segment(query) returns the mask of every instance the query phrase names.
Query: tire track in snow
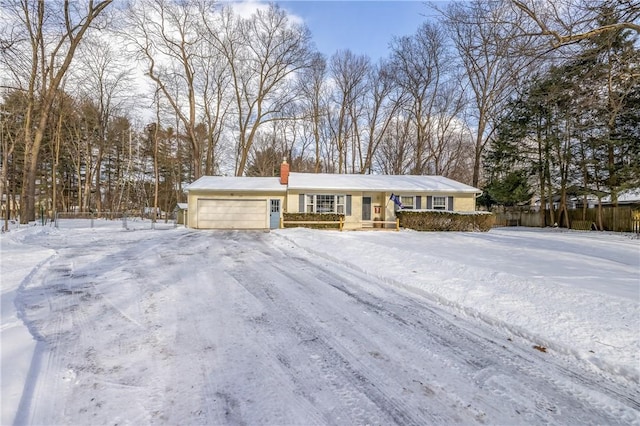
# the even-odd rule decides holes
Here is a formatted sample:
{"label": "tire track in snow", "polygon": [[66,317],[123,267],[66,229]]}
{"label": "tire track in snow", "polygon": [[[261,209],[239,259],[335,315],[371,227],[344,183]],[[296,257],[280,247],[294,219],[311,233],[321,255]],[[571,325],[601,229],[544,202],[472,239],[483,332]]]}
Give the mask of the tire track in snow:
{"label": "tire track in snow", "polygon": [[[587,423],[600,414],[601,408],[612,416],[612,424],[620,423],[624,424],[631,419],[638,420],[638,412],[640,408],[640,390],[634,386],[629,387],[615,381],[613,377],[601,370],[596,371],[576,365],[574,359],[564,356],[542,355],[531,351],[531,346],[526,340],[521,348],[509,343],[508,351],[505,351],[507,342],[498,343],[501,336],[488,336],[481,331],[487,327],[475,327],[465,321],[456,321],[454,327],[447,321],[439,321],[439,326],[446,326],[447,334],[441,334],[439,344],[450,348],[461,359],[465,359],[473,366],[477,365],[481,372],[484,367],[491,371],[494,365],[506,366],[513,375],[523,374],[536,380],[549,393],[558,392],[557,399],[562,399],[562,395],[575,395],[581,406],[574,417]],[[409,297],[401,304],[397,314],[408,311],[418,319],[416,323],[433,325],[433,315],[420,319],[424,313],[433,311],[428,304],[418,303],[415,297]],[[531,395],[530,400],[541,399],[539,405],[543,407],[554,407],[545,394]],[[479,347],[478,340],[491,343],[482,347],[483,358],[473,356],[477,351],[469,351],[464,348]],[[355,269],[351,271],[354,277],[359,277],[363,274]],[[344,278],[351,274],[343,271],[339,275]],[[487,364],[487,359],[497,360],[495,364]],[[524,388],[521,393],[531,393],[528,388]],[[517,395],[519,392],[511,391],[507,395]],[[438,314],[435,319],[441,319],[443,314]],[[386,286],[382,281],[376,286]],[[406,339],[411,340],[411,335],[405,335]],[[594,397],[593,389],[597,390]],[[546,413],[542,410],[543,418]]]}
{"label": "tire track in snow", "polygon": [[[239,235],[235,232],[218,234],[224,241],[223,249],[215,253],[220,259],[223,269],[226,304],[233,306],[233,317],[225,319],[225,324],[232,330],[240,330],[238,335],[223,337],[219,343],[223,349],[219,360],[227,366],[214,380],[219,407],[222,415],[221,423],[270,424],[326,424],[316,412],[316,408],[307,400],[297,393],[295,388],[287,374],[287,358],[276,352],[271,351],[268,342],[263,340],[263,303],[247,289],[245,279],[236,273],[241,265],[237,256],[245,251],[252,252],[253,244],[244,248],[246,236]],[[260,235],[251,233],[251,238],[261,239]],[[265,297],[270,298],[267,289]]]}
{"label": "tire track in snow", "polygon": [[[43,366],[32,408],[36,418],[59,424],[153,423],[168,424],[350,424],[543,423],[632,424],[639,421],[635,394],[550,354],[532,354],[527,342],[504,342],[505,336],[472,319],[457,318],[451,312],[342,264],[296,251],[273,248],[272,234],[235,232],[171,231],[161,236],[143,237],[114,248],[107,240],[97,240],[92,265],[80,266],[82,247],[69,247],[49,266],[60,269],[45,284],[43,272],[31,282],[21,302],[33,302],[26,313],[34,331],[42,333],[42,342],[52,353],[50,369]],[[47,396],[41,390],[69,384],[53,374],[71,363],[76,379],[71,391]],[[46,404],[64,407],[64,412],[51,413]],[[50,332],[70,326],[70,336]],[[117,291],[124,290],[130,301],[118,298]],[[183,276],[185,260],[193,271]],[[52,290],[50,306],[46,301],[46,290]],[[64,311],[71,316],[71,323],[62,320]],[[119,412],[129,417],[104,417]],[[103,278],[113,289],[100,285]],[[48,305],[55,311],[45,314]]]}
{"label": "tire track in snow", "polygon": [[[417,303],[415,297],[404,298],[399,305],[389,304],[389,297],[385,298],[384,306],[378,301],[368,302],[362,299],[371,298],[370,287],[363,292],[364,297],[354,294],[354,290],[346,290],[344,283],[333,286],[380,315],[399,320],[398,329],[405,342],[415,342],[416,330],[429,333],[434,319],[440,322],[437,326],[444,331],[434,335],[436,342],[432,342],[454,353],[456,359],[464,361],[457,364],[457,368],[469,364],[471,368],[463,372],[469,380],[479,371],[499,365],[501,370],[507,367],[508,373],[503,377],[520,376],[528,377],[536,386],[521,388],[514,382],[509,395],[526,394],[528,398],[515,400],[514,405],[522,405],[523,401],[536,401],[537,410],[527,414],[521,407],[519,415],[529,416],[532,421],[559,421],[556,399],[574,404],[575,418],[588,423],[599,417],[606,423],[623,424],[630,420],[638,421],[638,392],[621,387],[611,380],[598,375],[568,367],[565,360],[553,360],[554,374],[548,373],[550,355],[531,354],[531,347],[526,345],[522,348],[508,348],[495,342],[501,336],[487,336],[477,333],[486,327],[472,326],[466,322],[443,320],[443,313],[434,316],[429,304]],[[337,273],[330,269],[325,268],[314,272],[320,281],[331,283],[351,280],[350,276],[355,277],[355,283],[376,282],[357,271],[346,272],[341,270]],[[424,353],[424,342],[416,345],[418,353]],[[280,268],[283,273],[293,270],[290,265]],[[495,375],[491,375],[492,379],[484,383],[496,383]],[[575,399],[572,394],[581,389],[583,389]],[[411,314],[407,316],[407,307],[413,307]],[[420,319],[426,311],[430,313],[428,317]],[[389,286],[378,282],[377,287]],[[445,365],[449,355],[442,358]],[[388,309],[397,305],[397,311]],[[419,318],[408,321],[401,318]],[[449,368],[456,368],[456,364],[450,364]],[[298,274],[290,274],[294,280]],[[479,351],[483,357],[475,356]],[[596,397],[592,396],[596,388]],[[562,380],[555,380],[556,375]],[[547,394],[555,395],[548,398]]]}
{"label": "tire track in snow", "polygon": [[[442,423],[456,417],[455,410],[446,407],[450,401],[432,402],[439,408],[426,413],[406,404],[396,391],[401,388],[396,382],[391,393],[380,385],[387,379],[388,372],[363,360],[371,357],[372,348],[353,351],[353,346],[345,345],[343,341],[348,338],[357,339],[362,336],[349,336],[343,339],[333,336],[330,330],[318,328],[313,324],[319,319],[310,317],[304,310],[288,300],[291,295],[301,291],[295,285],[298,280],[307,285],[301,290],[313,292],[313,285],[325,285],[326,272],[313,264],[302,264],[289,261],[282,263],[287,257],[280,255],[275,259],[271,251],[256,247],[267,257],[257,264],[248,264],[242,261],[243,248],[239,247],[230,256],[240,265],[232,275],[259,300],[272,308],[265,313],[267,318],[272,317],[271,334],[276,334],[287,329],[291,329],[299,341],[306,342],[297,358],[308,358],[312,360],[318,375],[325,378],[325,384],[333,389],[330,393],[338,396],[338,401],[333,403],[344,405],[342,412],[345,418],[330,418],[330,423],[348,422],[358,424],[421,424],[425,422]],[[311,398],[316,390],[304,388],[307,382],[313,383],[313,376],[308,374],[298,382],[304,395]],[[292,285],[282,289],[282,279],[277,283],[271,278],[262,277],[285,276]],[[283,353],[293,350],[285,344],[273,350]],[[291,269],[300,271],[305,268],[310,270],[303,275],[291,273]],[[419,393],[430,392],[421,384]],[[307,366],[303,364],[295,374],[299,374]],[[320,303],[327,294],[315,298]],[[333,277],[329,282],[334,284],[339,277]],[[447,412],[449,416],[438,413]],[[255,250],[250,251],[255,257]],[[318,397],[313,397],[316,404]]]}
{"label": "tire track in snow", "polygon": [[[589,406],[603,406],[608,401],[609,410],[624,418],[634,418],[633,412],[640,410],[640,391],[636,388],[623,387],[601,372],[586,371],[571,367],[567,360],[552,358],[548,355],[530,354],[532,346],[528,345],[522,350],[511,346],[507,352],[504,340],[502,345],[497,343],[495,336],[486,336],[479,332],[482,328],[465,327],[466,322],[457,321],[456,326],[452,326],[451,320],[444,320],[449,314],[442,312],[432,315],[437,312],[427,304],[419,303],[411,296],[398,305],[382,305],[378,302],[366,302],[354,291],[348,290],[343,286],[337,286],[339,290],[370,307],[379,314],[399,319],[401,314],[414,319],[410,321],[400,319],[401,325],[410,325],[419,329],[426,328],[425,324],[429,324],[429,328],[433,328],[434,322],[447,333],[432,334],[434,344],[450,348],[459,357],[475,368],[494,370],[497,363],[509,367],[513,375],[524,374],[547,384],[548,393],[553,390],[561,394],[581,395],[585,406],[581,408],[578,418],[587,421],[598,414],[590,412]],[[469,351],[464,348],[479,347],[478,341],[490,343],[482,349],[483,357],[475,356],[476,351]],[[415,342],[415,333],[403,333],[408,327],[399,328],[405,340]],[[541,406],[553,406],[545,395],[538,395],[542,399]],[[594,398],[586,389],[598,389],[598,397]],[[342,270],[339,276],[344,279],[351,274]],[[389,312],[387,308],[399,306],[399,310]],[[352,275],[358,280],[360,273],[353,270]],[[549,366],[558,374],[549,374]],[[486,364],[491,359],[496,360],[495,364]],[[555,377],[561,377],[566,379],[556,381]],[[509,395],[518,393],[510,391]]]}
{"label": "tire track in snow", "polygon": [[[381,285],[392,286],[402,291],[423,296],[436,303],[482,320],[491,328],[505,331],[507,335],[520,337],[525,340],[529,340],[532,344],[542,344],[551,350],[555,355],[559,355],[563,358],[566,365],[572,365],[578,363],[579,368],[573,369],[556,366],[562,373],[575,378],[569,381],[567,386],[575,387],[575,381],[579,383],[584,382],[585,388],[600,387],[607,398],[611,398],[615,410],[619,403],[636,411],[640,410],[640,392],[637,387],[637,381],[632,372],[630,376],[621,375],[604,360],[579,357],[568,347],[561,342],[548,342],[533,335],[521,326],[503,322],[485,314],[481,314],[474,309],[456,304],[414,287],[407,286],[403,282],[387,277],[378,277],[370,274],[360,266],[324,253],[317,253],[312,249],[307,249],[296,244],[298,252],[306,252],[308,257],[320,257],[352,271],[356,274],[364,274],[373,277],[374,281],[381,281]],[[457,237],[484,240],[492,235],[476,236],[471,234]],[[377,240],[373,239],[365,244],[378,245]],[[456,267],[456,262],[446,261],[446,265]],[[443,262],[438,257],[432,257],[437,262]],[[498,280],[504,279],[504,274],[499,274]],[[290,241],[286,236],[277,235],[281,238]],[[460,273],[465,274],[464,265]],[[555,321],[562,321],[560,317]]]}
{"label": "tire track in snow", "polygon": [[[530,298],[545,300],[551,296],[550,292],[563,293],[563,286],[542,286],[532,285],[531,277],[496,272],[492,269],[480,266],[477,259],[473,262],[451,260],[451,253],[447,254],[446,243],[443,256],[436,251],[427,256],[421,255],[420,259],[430,265],[436,265],[435,271],[411,262],[411,253],[399,247],[392,247],[394,251],[401,253],[408,259],[407,263],[418,276],[428,274],[427,280],[418,281],[416,285],[407,285],[404,281],[414,279],[410,274],[404,274],[400,280],[391,275],[379,276],[370,272],[365,265],[356,265],[349,261],[324,251],[316,251],[312,248],[304,247],[291,240],[286,236],[276,234],[278,238],[292,242],[298,249],[306,252],[311,256],[321,258],[349,269],[370,276],[374,279],[427,298],[436,303],[450,307],[469,316],[479,318],[492,328],[503,329],[511,335],[530,340],[534,344],[540,344],[556,352],[576,358],[578,361],[602,372],[604,377],[620,375],[622,379],[638,383],[638,370],[624,371],[620,372],[615,361],[619,355],[618,351],[607,351],[599,357],[591,357],[592,351],[587,352],[581,341],[560,341],[543,337],[549,335],[532,332],[527,326],[526,316],[519,316],[514,312],[513,316],[504,317],[504,311],[496,317],[486,306],[479,308],[464,302],[459,302],[464,296],[459,292],[458,288],[475,287],[464,281],[479,282],[482,290],[491,291],[487,283],[493,287],[497,286],[495,308],[502,310],[501,304],[509,303],[510,299],[503,299],[500,288],[503,284],[511,290],[517,286],[523,292],[527,292],[527,297],[520,299],[516,298],[516,302],[527,303]],[[606,341],[607,330],[596,319],[601,315],[611,315],[610,311],[603,311],[594,300],[598,300],[598,293],[593,293],[594,297],[585,297],[590,292],[586,290],[582,312],[596,312],[595,315],[580,314],[569,322],[579,329],[577,334],[589,331],[601,340]],[[434,239],[443,238],[443,244],[448,238],[482,242],[488,238],[494,240],[499,249],[492,248],[487,254],[494,257],[499,257],[498,253],[514,247],[505,244],[500,238],[507,238],[518,242],[523,236],[464,233],[466,234],[443,237],[435,235]],[[550,306],[542,304],[536,308],[528,310],[526,315],[532,315],[538,318],[548,318],[549,328],[559,327],[571,335],[572,333],[563,322],[564,311],[561,304]],[[370,238],[359,248],[363,251],[379,252],[379,247],[383,245],[378,238]],[[631,327],[628,331],[630,341],[635,341],[635,330]],[[526,232],[526,238],[540,238],[535,232]],[[633,304],[633,301],[620,301],[619,303]],[[564,300],[571,300],[571,296],[566,296]],[[444,287],[444,292],[435,287]],[[620,252],[629,254],[627,249]],[[631,249],[635,244],[628,244]],[[575,349],[576,344],[581,350]],[[629,357],[629,351],[624,356]]]}
{"label": "tire track in snow", "polygon": [[[107,317],[118,322],[112,313],[116,313],[126,323],[118,325],[126,330],[132,324],[139,328],[140,324],[113,301],[108,295],[110,289],[100,289],[100,283],[105,275],[111,273],[111,266],[122,264],[121,271],[127,269],[126,260],[135,265],[138,256],[145,256],[147,252],[156,250],[163,242],[147,238],[134,238],[122,246],[111,244],[108,238],[95,241],[90,250],[80,244],[76,245],[62,237],[64,249],[58,250],[56,257],[45,263],[22,284],[17,302],[23,320],[35,338],[39,340],[39,356],[44,362],[34,359],[31,369],[37,369],[33,375],[32,391],[25,390],[19,416],[27,423],[41,424],[78,423],[93,423],[108,402],[100,397],[100,393],[111,394],[112,389],[125,390],[138,394],[145,391],[145,387],[123,374],[121,365],[112,365],[113,354],[96,352],[93,342],[116,333],[100,328],[102,324],[96,323],[99,318]],[[114,335],[114,352],[121,352],[120,340]],[[139,350],[142,346],[135,344],[128,349],[129,353]],[[136,418],[143,419],[149,417],[141,412]],[[77,401],[67,405],[66,401]]]}
{"label": "tire track in snow", "polygon": [[[67,360],[81,356],[73,323],[77,321],[74,313],[80,301],[78,296],[83,292],[74,286],[74,264],[63,257],[56,256],[40,269],[21,287],[19,296],[20,310],[23,320],[36,339],[43,343],[39,350],[39,356],[44,359],[44,364],[39,361],[34,363],[42,368],[33,389],[33,405],[29,407],[29,422],[35,424],[52,424],[59,415],[60,408],[56,404],[56,398],[66,399],[70,394],[77,378],[76,373]],[[49,396],[55,394],[55,399]]]}

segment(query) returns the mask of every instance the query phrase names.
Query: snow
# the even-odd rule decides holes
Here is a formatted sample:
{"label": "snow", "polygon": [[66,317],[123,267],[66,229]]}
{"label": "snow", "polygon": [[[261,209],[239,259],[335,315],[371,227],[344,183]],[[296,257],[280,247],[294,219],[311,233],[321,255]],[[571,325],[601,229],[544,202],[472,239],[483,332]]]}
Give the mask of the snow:
{"label": "snow", "polygon": [[281,185],[279,177],[247,177],[225,176],[203,176],[186,187],[185,190],[209,190],[230,191],[253,192],[286,192],[286,186]]}
{"label": "snow", "polygon": [[479,194],[481,190],[442,176],[379,175],[341,174],[303,173],[290,172],[287,186],[280,184],[280,177],[244,177],[222,176],[204,176],[187,186],[186,190],[205,190],[255,192],[267,191],[278,192],[284,192],[288,189],[301,190],[329,190],[378,192],[382,191],[391,192],[432,192],[452,194],[456,193]]}
{"label": "snow", "polygon": [[396,193],[401,192],[416,192],[465,193],[479,194],[483,191],[473,187],[442,176],[427,175],[423,176],[407,175],[380,175],[348,174],[302,173],[290,172],[289,177],[288,188],[298,190],[328,190],[378,192],[383,191]]}
{"label": "snow", "polygon": [[2,410],[1,425],[11,424],[16,413],[24,387],[27,382],[29,369],[36,343],[27,329],[17,315],[14,303],[20,283],[28,277],[34,269],[45,262],[55,254],[54,250],[40,247],[22,244],[21,239],[25,234],[17,232],[11,236],[16,238],[7,238],[4,234],[0,239],[0,246],[1,312],[0,345],[1,360],[0,369]]}
{"label": "snow", "polygon": [[[630,189],[619,193],[617,198],[619,203],[636,203],[640,202],[640,188],[636,188],[634,189]],[[610,203],[612,198],[610,195],[602,198],[602,202]]]}
{"label": "snow", "polygon": [[327,232],[310,237],[305,230],[291,230],[296,244],[314,253],[351,264],[364,272],[407,287],[440,303],[448,305],[491,324],[560,352],[571,354],[636,381],[640,379],[640,241],[623,235],[539,230],[528,228],[506,228],[486,233],[425,233],[414,232],[357,234],[358,255],[354,257],[352,241],[354,234]]}
{"label": "snow", "polygon": [[269,232],[204,231],[159,226],[154,230],[130,222],[127,231],[120,222],[68,220],[59,227],[24,226],[0,235],[2,299],[1,358],[2,424],[362,424],[489,423],[639,424],[640,412],[640,240],[634,235],[530,228],[498,228],[486,233],[424,233],[409,231],[340,232],[288,229]]}

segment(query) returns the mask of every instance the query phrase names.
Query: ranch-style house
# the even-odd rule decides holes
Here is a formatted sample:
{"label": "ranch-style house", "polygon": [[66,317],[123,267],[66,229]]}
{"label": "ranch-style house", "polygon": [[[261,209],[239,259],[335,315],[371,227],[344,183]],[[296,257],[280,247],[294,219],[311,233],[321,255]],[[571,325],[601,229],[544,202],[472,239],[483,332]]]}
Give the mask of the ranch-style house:
{"label": "ranch-style house", "polygon": [[300,173],[290,172],[288,162],[282,161],[280,177],[247,177],[203,176],[185,188],[188,195],[186,226],[198,229],[273,229],[281,227],[282,212],[319,213],[336,213],[344,215],[344,229],[354,229],[371,228],[376,221],[395,221],[395,213],[401,204],[403,209],[425,209],[457,211],[475,211],[476,198],[481,194],[481,190],[441,176],[383,175]]}

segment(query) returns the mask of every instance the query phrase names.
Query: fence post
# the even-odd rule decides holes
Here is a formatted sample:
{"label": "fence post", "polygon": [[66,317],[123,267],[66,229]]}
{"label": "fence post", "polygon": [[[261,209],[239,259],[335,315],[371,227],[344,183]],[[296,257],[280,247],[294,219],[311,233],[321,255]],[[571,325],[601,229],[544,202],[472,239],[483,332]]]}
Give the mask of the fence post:
{"label": "fence post", "polygon": [[636,234],[640,234],[640,210],[638,211],[632,211],[632,232],[635,232]]}
{"label": "fence post", "polygon": [[396,231],[399,231],[400,227],[400,219],[398,218],[396,218]]}
{"label": "fence post", "polygon": [[341,216],[339,219],[339,229],[342,233],[343,229],[343,219]]}

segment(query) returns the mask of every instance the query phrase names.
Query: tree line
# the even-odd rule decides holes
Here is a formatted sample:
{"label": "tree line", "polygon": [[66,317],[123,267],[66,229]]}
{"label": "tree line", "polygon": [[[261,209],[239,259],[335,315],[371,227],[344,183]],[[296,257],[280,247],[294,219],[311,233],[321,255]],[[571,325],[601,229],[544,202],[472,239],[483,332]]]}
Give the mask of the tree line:
{"label": "tree line", "polygon": [[274,176],[284,156],[296,171],[336,173],[435,174],[487,189],[486,204],[512,202],[499,196],[515,174],[531,186],[531,192],[549,194],[576,182],[614,192],[638,183],[638,24],[638,2],[626,0],[598,3],[582,0],[555,2],[476,0],[424,8],[430,17],[411,35],[389,39],[389,56],[378,61],[344,48],[327,57],[315,49],[311,32],[277,4],[263,4],[247,15],[233,4],[204,0],[138,0],[122,3],[111,0],[44,1],[4,0],[1,4],[0,116],[2,147],[2,194],[9,205],[20,204],[20,221],[27,224],[39,212],[70,211],[141,211],[149,207],[169,211],[184,198],[183,186],[204,175]]}
{"label": "tree line", "polygon": [[[598,31],[571,47],[571,54],[559,58],[543,70],[532,73],[509,99],[500,115],[495,135],[484,157],[484,170],[486,177],[484,203],[488,206],[499,204],[508,206],[527,203],[534,194],[539,199],[541,223],[545,223],[545,206],[549,207],[551,223],[569,225],[569,196],[580,201],[585,215],[589,197],[597,198],[599,228],[602,229],[602,197],[607,196],[615,206],[621,191],[640,189],[640,54],[637,31],[622,30],[618,31]],[[610,4],[597,9],[597,21],[599,28],[607,28],[620,23],[620,11]]]}

